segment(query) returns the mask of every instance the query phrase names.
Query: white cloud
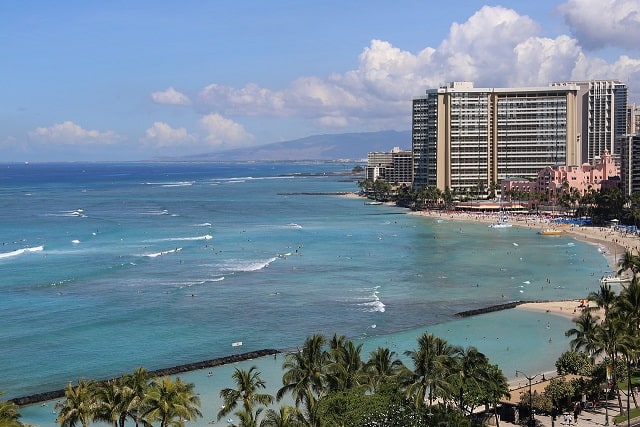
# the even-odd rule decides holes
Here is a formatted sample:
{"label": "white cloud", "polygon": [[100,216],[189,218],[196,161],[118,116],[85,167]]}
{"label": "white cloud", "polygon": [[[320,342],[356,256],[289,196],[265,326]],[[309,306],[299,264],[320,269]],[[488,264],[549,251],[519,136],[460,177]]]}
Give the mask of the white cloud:
{"label": "white cloud", "polygon": [[152,92],[151,97],[152,101],[159,104],[178,105],[190,105],[191,103],[190,99],[187,96],[180,92],[176,91],[173,87],[170,87],[164,91]]}
{"label": "white cloud", "polygon": [[199,124],[207,133],[203,140],[210,146],[229,148],[245,146],[249,145],[254,140],[254,136],[246,131],[241,125],[216,113],[205,115],[200,119]]}
{"label": "white cloud", "polygon": [[70,121],[56,124],[50,127],[39,127],[32,131],[28,131],[29,138],[34,141],[44,143],[57,143],[71,145],[94,144],[110,144],[120,142],[123,138],[112,131],[102,132],[95,130],[86,130]]}
{"label": "white cloud", "polygon": [[580,43],[586,50],[594,50],[610,46],[616,46],[637,51],[640,51],[640,46],[638,42],[640,38],[640,0],[570,0],[557,8],[564,16],[564,20]]}
{"label": "white cloud", "polygon": [[[426,47],[417,53],[405,51],[385,40],[374,40],[359,54],[358,68],[322,78],[311,76],[295,80],[278,92],[251,83],[240,89],[220,84],[207,85],[199,95],[199,108],[205,111],[214,111],[236,116],[299,117],[325,129],[343,129],[351,127],[363,130],[406,128],[410,121],[411,99],[424,93],[425,89],[436,88],[450,81],[463,80],[473,81],[476,87],[547,86],[551,81],[603,78],[640,81],[640,59],[624,56],[611,63],[586,54],[582,46],[584,33],[579,39],[564,34],[552,38],[542,36],[540,24],[508,8],[484,6],[464,22],[452,24],[448,35],[437,47]],[[635,25],[639,0],[606,0],[606,12],[588,0],[570,0],[562,9],[576,30],[589,23],[595,32],[600,26],[587,19],[593,16],[613,16],[607,21],[604,38],[599,41],[590,33],[589,43],[615,43],[620,49],[640,39],[640,25]],[[625,38],[618,33],[618,24],[625,29]],[[589,9],[599,10],[594,15]],[[632,102],[634,93],[631,89],[630,94]]]}
{"label": "white cloud", "polygon": [[563,79],[557,76],[565,76],[564,79],[569,79],[579,61],[584,57],[581,52],[575,40],[567,36],[561,36],[556,39],[541,38],[533,37],[528,39],[517,45],[514,49],[515,56],[512,70],[510,74],[513,78],[514,85],[527,86],[545,86],[550,82]]}
{"label": "white cloud", "polygon": [[145,130],[145,135],[142,139],[143,142],[151,144],[157,147],[165,147],[180,146],[197,141],[197,137],[195,135],[189,134],[185,128],[180,128],[174,129],[167,124],[162,122],[154,122],[152,127]]}

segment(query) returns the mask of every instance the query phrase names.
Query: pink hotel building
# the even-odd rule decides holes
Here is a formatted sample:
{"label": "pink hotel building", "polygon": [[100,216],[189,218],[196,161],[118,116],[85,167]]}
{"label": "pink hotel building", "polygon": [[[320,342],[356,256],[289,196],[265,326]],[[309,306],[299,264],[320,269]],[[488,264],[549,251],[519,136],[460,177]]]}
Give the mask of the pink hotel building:
{"label": "pink hotel building", "polygon": [[580,166],[547,166],[538,173],[537,179],[530,181],[522,179],[506,179],[502,181],[501,186],[502,200],[510,201],[509,195],[511,190],[517,190],[528,194],[541,193],[547,194],[551,200],[564,191],[565,183],[571,188],[577,189],[582,196],[590,190],[597,191],[604,187],[617,185],[609,179],[620,176],[620,172],[608,150],[605,150],[603,155],[599,158],[595,158],[595,164],[584,163]]}

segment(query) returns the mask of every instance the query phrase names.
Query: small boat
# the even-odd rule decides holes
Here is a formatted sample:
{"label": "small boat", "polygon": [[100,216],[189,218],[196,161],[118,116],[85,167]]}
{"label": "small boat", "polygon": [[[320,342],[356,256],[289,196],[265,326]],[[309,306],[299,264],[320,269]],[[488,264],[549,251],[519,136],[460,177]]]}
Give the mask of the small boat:
{"label": "small boat", "polygon": [[381,205],[384,203],[380,201],[368,201],[370,202],[365,202],[365,205]]}
{"label": "small boat", "polygon": [[566,234],[566,230],[550,229],[539,230],[538,234],[543,235],[562,235]]}
{"label": "small boat", "polygon": [[630,282],[631,280],[630,278],[617,276],[604,276],[600,279],[600,283],[605,284],[625,284]]}

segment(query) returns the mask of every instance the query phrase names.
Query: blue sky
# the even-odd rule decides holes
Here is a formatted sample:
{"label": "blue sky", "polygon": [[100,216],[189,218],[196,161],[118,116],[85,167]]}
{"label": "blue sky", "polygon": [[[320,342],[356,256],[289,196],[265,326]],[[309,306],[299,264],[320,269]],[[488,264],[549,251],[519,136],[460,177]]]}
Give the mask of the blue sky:
{"label": "blue sky", "polygon": [[554,80],[617,79],[628,83],[631,103],[640,103],[640,0],[509,0],[493,3],[470,0],[440,1],[414,0],[311,0],[299,1],[187,0],[183,1],[141,0],[32,0],[3,0],[0,4],[0,162],[25,161],[138,160],[216,152],[321,134],[410,129],[411,99],[450,81],[469,80],[479,87],[545,86]]}

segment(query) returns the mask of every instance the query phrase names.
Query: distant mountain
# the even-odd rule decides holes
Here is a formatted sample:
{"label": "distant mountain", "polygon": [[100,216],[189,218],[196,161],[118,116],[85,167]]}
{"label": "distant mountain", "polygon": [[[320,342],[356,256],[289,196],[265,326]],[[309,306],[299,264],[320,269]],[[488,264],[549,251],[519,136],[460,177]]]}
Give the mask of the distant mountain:
{"label": "distant mountain", "polygon": [[272,143],[255,147],[236,149],[215,153],[207,153],[187,158],[208,161],[257,161],[261,160],[274,161],[320,160],[330,160],[349,159],[353,160],[366,159],[368,152],[379,151],[390,151],[394,146],[409,150],[411,146],[411,131],[395,131],[394,130],[375,132],[316,135],[294,140]]}

